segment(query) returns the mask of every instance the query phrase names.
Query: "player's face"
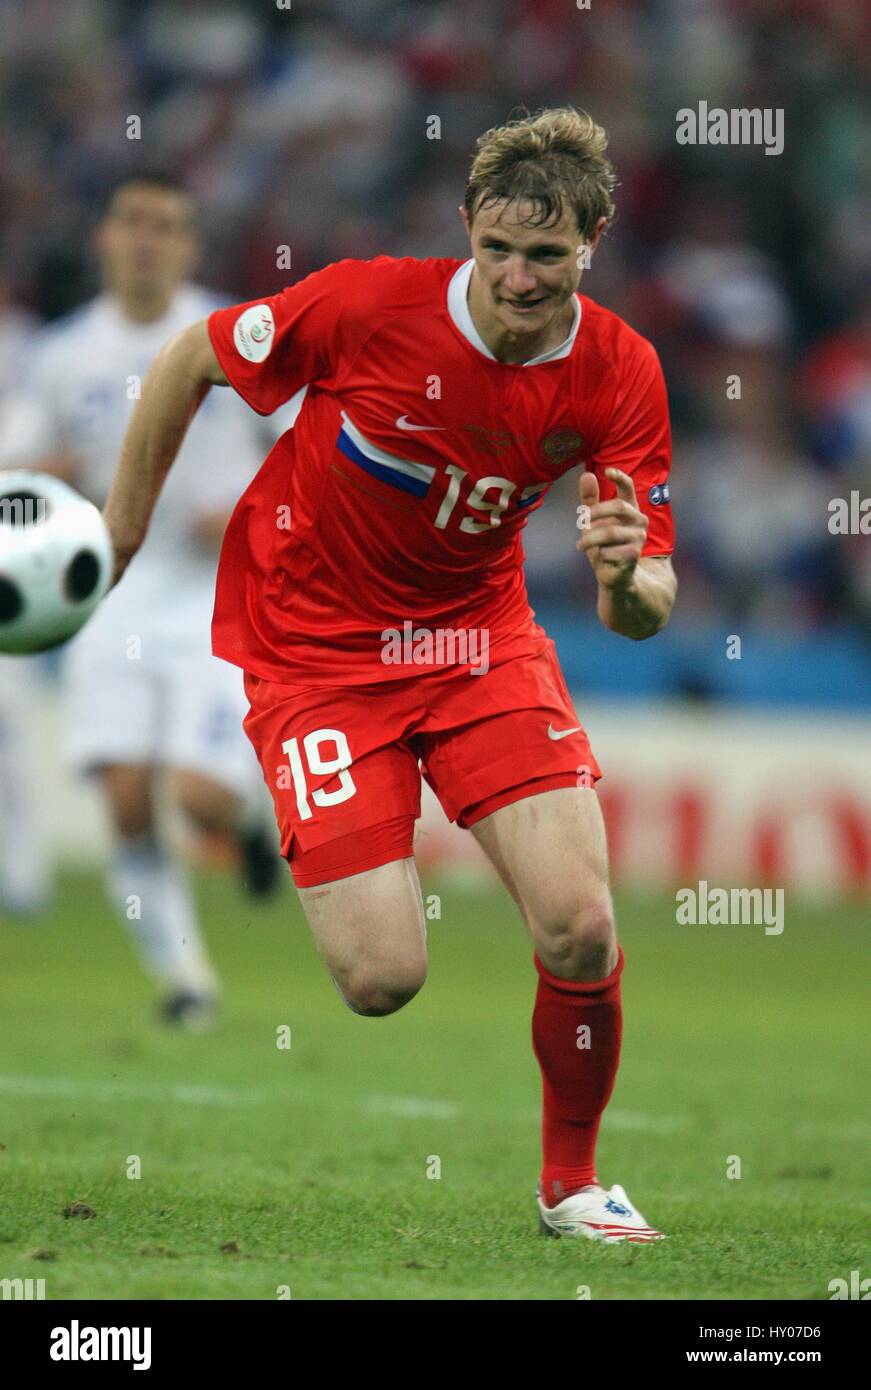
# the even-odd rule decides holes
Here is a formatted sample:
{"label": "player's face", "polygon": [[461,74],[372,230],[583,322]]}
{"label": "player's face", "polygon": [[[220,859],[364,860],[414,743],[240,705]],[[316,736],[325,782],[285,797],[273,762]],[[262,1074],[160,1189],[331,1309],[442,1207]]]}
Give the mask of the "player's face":
{"label": "player's face", "polygon": [[168,296],[192,272],[197,252],[191,202],[182,192],[145,185],[130,184],[119,189],[97,233],[96,243],[105,281],[118,294],[158,298]]}
{"label": "player's face", "polygon": [[[506,332],[519,335],[544,333],[552,322],[564,313],[580,282],[583,260],[580,253],[587,243],[578,230],[574,212],[565,207],[559,220],[545,227],[530,225],[528,219],[535,211],[530,204],[501,201],[478,211],[470,225],[464,213],[477,272],[487,308]],[[598,229],[589,246],[595,246],[601,233]]]}

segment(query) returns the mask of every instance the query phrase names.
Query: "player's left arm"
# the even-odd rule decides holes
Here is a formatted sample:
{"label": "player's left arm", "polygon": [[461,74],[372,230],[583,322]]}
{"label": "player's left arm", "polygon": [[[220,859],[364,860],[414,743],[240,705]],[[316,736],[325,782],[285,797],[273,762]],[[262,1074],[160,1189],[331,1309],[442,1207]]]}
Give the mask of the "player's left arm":
{"label": "player's left arm", "polygon": [[600,502],[598,481],[593,473],[585,472],[580,476],[580,498],[586,522],[585,533],[577,545],[587,556],[596,577],[598,588],[597,610],[604,627],[635,640],[642,640],[661,630],[668,621],[676,597],[677,581],[669,555],[655,556],[641,554],[646,542],[649,520],[638,506],[633,482],[629,475],[616,468],[607,468],[605,473],[617,490],[616,498]]}
{"label": "player's left arm", "polygon": [[677,582],[670,558],[675,543],[668,482],[671,460],[671,438],[666,388],[660,362],[652,345],[636,336],[622,364],[619,387],[604,436],[595,442],[580,482],[579,526],[584,533],[577,547],[585,553],[598,583],[598,615],[606,628],[637,641],[661,631],[668,621],[676,598]]}

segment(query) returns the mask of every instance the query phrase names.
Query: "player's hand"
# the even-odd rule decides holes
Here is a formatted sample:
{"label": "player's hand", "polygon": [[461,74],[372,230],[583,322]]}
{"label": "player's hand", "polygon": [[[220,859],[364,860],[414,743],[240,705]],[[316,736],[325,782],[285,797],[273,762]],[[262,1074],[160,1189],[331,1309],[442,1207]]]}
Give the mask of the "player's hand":
{"label": "player's hand", "polygon": [[123,575],[136,552],[138,547],[124,542],[114,530],[109,516],[104,509],[103,516],[113,548],[113,572],[109,590],[115,587]]}
{"label": "player's hand", "polygon": [[646,539],[648,519],[638,507],[633,482],[627,474],[616,468],[607,468],[604,475],[616,485],[617,496],[610,501],[600,502],[599,483],[594,473],[582,472],[579,481],[581,510],[578,523],[584,533],[576,548],[586,553],[601,588],[614,591],[630,585]]}
{"label": "player's hand", "polygon": [[116,554],[112,578],[109,588],[110,590],[115,587],[123,576],[129,563],[131,557],[118,557]]}

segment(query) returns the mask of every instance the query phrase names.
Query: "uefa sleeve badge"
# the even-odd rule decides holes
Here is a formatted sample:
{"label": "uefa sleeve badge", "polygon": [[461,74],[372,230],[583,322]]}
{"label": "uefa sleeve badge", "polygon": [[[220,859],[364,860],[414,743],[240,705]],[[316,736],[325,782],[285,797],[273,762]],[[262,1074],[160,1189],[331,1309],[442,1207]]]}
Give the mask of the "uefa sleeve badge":
{"label": "uefa sleeve badge", "polygon": [[245,309],[235,323],[233,336],[236,347],[240,354],[249,361],[256,363],[262,362],[270,353],[273,343],[275,327],[271,308],[266,304],[258,304]]}

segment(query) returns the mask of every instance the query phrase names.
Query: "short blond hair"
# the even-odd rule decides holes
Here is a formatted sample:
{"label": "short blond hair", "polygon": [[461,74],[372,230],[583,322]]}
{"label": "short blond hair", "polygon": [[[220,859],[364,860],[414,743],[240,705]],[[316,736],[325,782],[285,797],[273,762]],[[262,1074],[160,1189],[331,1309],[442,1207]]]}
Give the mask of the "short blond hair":
{"label": "short blond hair", "polygon": [[566,205],[574,211],[579,230],[585,239],[592,237],[600,217],[606,217],[606,227],[613,220],[615,208],[611,195],[617,181],[613,167],[605,152],[608,144],[606,132],[586,112],[568,106],[539,110],[487,131],[477,139],[477,151],[470,168],[464,201],[470,223],[481,208],[500,201],[531,201],[535,206],[530,225],[545,225],[560,218]]}

